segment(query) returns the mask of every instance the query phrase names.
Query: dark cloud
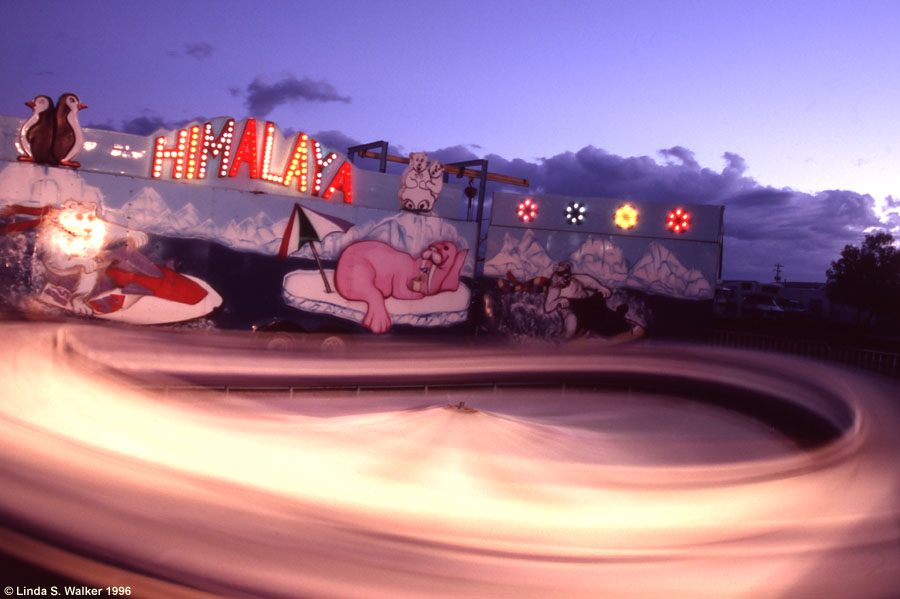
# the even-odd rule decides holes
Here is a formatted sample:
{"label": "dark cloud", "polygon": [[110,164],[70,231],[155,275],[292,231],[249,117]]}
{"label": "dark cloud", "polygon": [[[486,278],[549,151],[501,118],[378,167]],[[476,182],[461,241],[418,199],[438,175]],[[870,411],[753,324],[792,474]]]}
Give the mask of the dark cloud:
{"label": "dark cloud", "polygon": [[470,150],[469,146],[457,145],[428,152],[429,159],[435,159],[445,164],[449,163],[470,161],[479,159],[479,157]]}
{"label": "dark cloud", "polygon": [[311,136],[326,147],[336,152],[345,153],[349,147],[360,145],[361,142],[337,130],[326,130],[317,133]]}
{"label": "dark cloud", "polygon": [[115,125],[112,121],[108,120],[103,122],[97,121],[91,121],[84,124],[84,127],[89,128],[106,130],[111,131],[120,131],[122,127]]}
{"label": "dark cloud", "polygon": [[195,43],[193,44],[185,44],[185,54],[199,60],[207,59],[213,52],[213,46],[207,43]]}
{"label": "dark cloud", "polygon": [[173,50],[168,52],[168,55],[174,57],[187,56],[199,60],[203,60],[208,58],[212,55],[214,48],[211,44],[203,42],[199,43],[187,43],[182,46],[183,50],[179,51]]}
{"label": "dark cloud", "polygon": [[122,121],[120,124],[116,124],[111,121],[101,122],[91,122],[84,125],[87,127],[121,132],[145,136],[150,135],[161,129],[166,130],[172,130],[179,129],[191,122],[205,122],[208,118],[201,116],[190,119],[178,121],[170,121],[154,115],[143,115]]}
{"label": "dark cloud", "polygon": [[879,222],[874,212],[875,202],[873,196],[842,190],[828,190],[811,196],[814,203],[821,204],[822,214],[815,215],[825,222],[832,219],[842,223],[853,223],[859,226],[877,226]]}
{"label": "dark cloud", "polygon": [[139,116],[123,122],[120,130],[127,133],[132,133],[138,135],[149,135],[160,129],[173,129],[178,128],[176,124],[167,121],[157,116]]}
{"label": "dark cloud", "polygon": [[[751,189],[756,186],[752,180],[734,174],[733,165],[727,174],[700,167],[693,157],[693,153],[682,148],[675,148],[663,151],[664,155],[678,159],[661,165],[648,156],[622,157],[592,146],[587,146],[576,152],[568,152],[540,160],[533,171],[532,184],[538,191],[563,195],[630,198],[636,200],[699,203],[721,203],[722,199]],[[728,165],[735,164],[733,156]],[[519,170],[528,170],[522,165]]]}
{"label": "dark cloud", "polygon": [[245,104],[251,114],[263,117],[267,115],[278,106],[291,102],[302,100],[317,102],[342,102],[349,103],[351,98],[339,95],[334,87],[325,80],[314,81],[308,78],[298,79],[291,74],[274,83],[267,83],[262,76],[256,78],[246,88],[247,95]]}
{"label": "dark cloud", "polygon": [[748,191],[733,195],[729,200],[729,204],[735,207],[748,206],[752,206],[756,208],[773,209],[785,208],[797,193],[789,189],[785,190],[780,190],[760,187]]}
{"label": "dark cloud", "polygon": [[746,170],[746,162],[742,157],[734,153],[726,152],[723,156],[727,163],[728,163],[726,167],[723,171],[723,175],[728,175],[741,176]]}
{"label": "dark cloud", "polygon": [[692,151],[680,146],[675,146],[671,148],[660,150],[659,154],[665,158],[669,159],[671,165],[671,159],[674,158],[678,159],[682,165],[693,168],[699,168],[699,165],[695,159]]}

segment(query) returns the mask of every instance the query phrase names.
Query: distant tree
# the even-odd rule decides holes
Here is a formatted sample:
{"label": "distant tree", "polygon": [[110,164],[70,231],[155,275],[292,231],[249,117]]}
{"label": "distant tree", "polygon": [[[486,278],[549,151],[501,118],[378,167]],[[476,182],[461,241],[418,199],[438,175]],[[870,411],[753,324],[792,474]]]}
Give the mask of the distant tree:
{"label": "distant tree", "polygon": [[884,230],[866,236],[862,246],[846,245],[841,253],[841,258],[831,263],[831,268],[827,270],[827,294],[832,301],[855,307],[857,311],[858,321],[862,314],[866,314],[866,325],[870,326],[874,315],[880,314],[896,320],[900,306],[900,251],[894,244],[894,237]]}

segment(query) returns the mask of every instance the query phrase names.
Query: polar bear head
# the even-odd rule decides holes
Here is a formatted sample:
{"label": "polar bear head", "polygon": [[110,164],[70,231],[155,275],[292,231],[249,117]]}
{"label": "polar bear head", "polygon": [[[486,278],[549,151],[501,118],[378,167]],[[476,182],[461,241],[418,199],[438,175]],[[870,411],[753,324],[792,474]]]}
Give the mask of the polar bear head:
{"label": "polar bear head", "polygon": [[66,200],[59,210],[55,224],[67,231],[71,235],[89,238],[93,236],[98,228],[103,229],[103,222],[99,219],[98,208],[94,202],[80,202],[73,199]]}
{"label": "polar bear head", "polygon": [[97,204],[90,202],[81,202],[69,199],[60,208],[51,210],[42,222],[43,228],[41,243],[45,252],[58,256],[57,263],[68,257],[92,257],[98,255],[106,241],[106,223],[99,217]]}
{"label": "polar bear head", "polygon": [[413,152],[409,154],[410,166],[414,171],[422,173],[426,171],[427,167],[427,162],[428,158],[427,153],[421,152]]}
{"label": "polar bear head", "polygon": [[432,160],[428,165],[428,173],[430,178],[434,179],[442,176],[444,168],[443,164],[437,160]]}

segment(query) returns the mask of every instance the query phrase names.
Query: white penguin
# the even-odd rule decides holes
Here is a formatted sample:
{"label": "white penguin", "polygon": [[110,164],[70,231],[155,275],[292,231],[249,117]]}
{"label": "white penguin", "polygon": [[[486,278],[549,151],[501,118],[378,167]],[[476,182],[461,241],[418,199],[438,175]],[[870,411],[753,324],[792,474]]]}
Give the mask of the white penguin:
{"label": "white penguin", "polygon": [[77,116],[78,111],[88,107],[80,103],[79,99],[75,94],[66,93],[61,95],[57,102],[55,123],[56,127],[53,145],[53,156],[59,165],[75,168],[80,167],[80,163],[73,160],[83,145],[83,134]]}
{"label": "white penguin", "polygon": [[50,97],[43,95],[38,95],[31,101],[24,103],[34,111],[23,124],[19,132],[19,144],[26,155],[17,157],[19,161],[46,164],[52,162],[52,149],[54,134],[54,120],[53,103]]}

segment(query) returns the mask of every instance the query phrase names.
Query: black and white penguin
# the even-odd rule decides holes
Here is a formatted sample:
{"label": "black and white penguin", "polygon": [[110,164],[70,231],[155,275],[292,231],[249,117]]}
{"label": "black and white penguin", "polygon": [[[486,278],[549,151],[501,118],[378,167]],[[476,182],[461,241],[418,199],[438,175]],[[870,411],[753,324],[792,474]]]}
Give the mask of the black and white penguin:
{"label": "black and white penguin", "polygon": [[17,157],[19,161],[46,164],[53,162],[52,148],[53,144],[55,123],[52,99],[45,95],[38,95],[31,101],[24,103],[32,109],[32,113],[20,128],[18,141],[25,155]]}
{"label": "black and white penguin", "polygon": [[52,152],[54,158],[59,165],[75,168],[80,167],[80,163],[74,161],[73,159],[81,149],[83,144],[83,134],[77,117],[78,111],[88,107],[80,103],[79,99],[75,94],[66,93],[61,95],[57,102],[55,120],[55,133]]}

